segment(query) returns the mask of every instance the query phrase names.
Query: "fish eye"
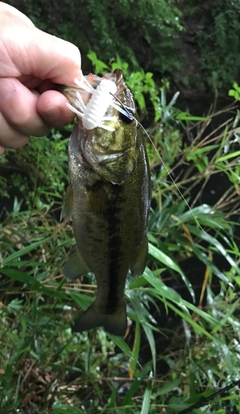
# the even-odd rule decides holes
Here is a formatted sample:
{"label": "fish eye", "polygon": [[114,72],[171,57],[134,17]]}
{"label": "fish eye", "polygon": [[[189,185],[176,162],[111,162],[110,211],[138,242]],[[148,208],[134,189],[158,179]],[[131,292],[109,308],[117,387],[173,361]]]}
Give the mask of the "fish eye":
{"label": "fish eye", "polygon": [[132,112],[128,110],[128,114],[129,114],[128,116],[124,114],[121,112],[119,112],[119,116],[120,120],[126,124],[128,124],[132,123],[133,119],[134,121],[134,116]]}

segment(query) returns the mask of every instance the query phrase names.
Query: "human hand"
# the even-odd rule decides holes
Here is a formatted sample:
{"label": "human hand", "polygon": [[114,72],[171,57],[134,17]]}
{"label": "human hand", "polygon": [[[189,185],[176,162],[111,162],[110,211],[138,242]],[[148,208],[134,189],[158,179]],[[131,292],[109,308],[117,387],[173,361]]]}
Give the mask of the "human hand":
{"label": "human hand", "polygon": [[19,148],[27,143],[30,135],[43,136],[47,134],[52,127],[60,127],[72,121],[74,115],[66,106],[67,99],[55,89],[57,84],[74,85],[74,79],[81,76],[80,66],[81,62],[80,52],[77,47],[70,43],[39,30],[34,25],[24,14],[7,4],[0,2],[0,154],[4,153],[4,148]]}

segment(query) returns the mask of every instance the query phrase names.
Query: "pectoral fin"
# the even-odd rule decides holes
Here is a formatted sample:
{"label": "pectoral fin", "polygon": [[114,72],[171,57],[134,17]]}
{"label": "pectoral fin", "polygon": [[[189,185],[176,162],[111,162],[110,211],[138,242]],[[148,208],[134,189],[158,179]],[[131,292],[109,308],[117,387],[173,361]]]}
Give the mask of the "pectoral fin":
{"label": "pectoral fin", "polygon": [[71,217],[72,213],[73,205],[73,191],[72,186],[73,185],[69,184],[65,195],[63,199],[62,211],[61,212],[60,220],[61,222],[63,218],[67,219]]}
{"label": "pectoral fin", "polygon": [[148,240],[146,235],[145,237],[140,248],[134,261],[130,269],[133,276],[141,276],[144,271],[146,264],[147,257],[148,251]]}
{"label": "pectoral fin", "polygon": [[77,248],[77,246],[76,245],[70,256],[66,262],[63,267],[63,274],[66,279],[72,281],[83,275],[84,275],[89,272],[89,270],[87,266],[83,260]]}

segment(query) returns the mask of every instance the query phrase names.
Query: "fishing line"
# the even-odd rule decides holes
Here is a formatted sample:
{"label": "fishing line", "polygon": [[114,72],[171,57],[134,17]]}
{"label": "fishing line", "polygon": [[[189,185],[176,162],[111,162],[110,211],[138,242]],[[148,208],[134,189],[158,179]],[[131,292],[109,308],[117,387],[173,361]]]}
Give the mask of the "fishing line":
{"label": "fishing line", "polygon": [[[174,179],[170,171],[170,170],[164,162],[160,154],[152,140],[150,136],[146,130],[139,121],[135,118],[134,118],[136,121],[141,127],[151,143],[155,151],[162,163],[166,171],[177,191],[180,196],[185,203],[189,210],[195,222],[200,230],[202,231],[203,235],[205,235],[205,239],[202,237],[205,240],[214,246],[218,252],[222,253],[223,256],[226,256],[226,252],[222,245],[221,244],[217,242],[217,240],[213,238],[211,234],[206,232],[195,215],[191,207],[180,189]],[[229,263],[233,266],[235,265],[233,261],[228,258]]]}
{"label": "fishing line", "polygon": [[211,235],[207,234],[205,230],[203,228],[195,215],[192,210],[191,207],[180,189],[174,179],[170,171],[170,170],[165,163],[162,158],[153,141],[148,133],[141,123],[135,118],[135,119],[141,127],[151,143],[156,153],[160,159],[167,173],[175,187],[180,196],[183,200],[191,213],[194,220],[202,232],[203,231],[212,241],[214,245],[215,243],[215,242]]}
{"label": "fishing line", "polygon": [[[130,108],[123,104],[117,96],[113,95],[113,96],[117,101],[121,107],[124,111],[126,116],[128,117],[130,121],[134,119],[142,129],[148,138],[154,149],[156,153],[160,159],[167,173],[180,196],[185,203],[191,213],[192,216],[195,222],[199,228],[206,236],[210,238],[213,244],[216,248],[216,244],[215,241],[212,236],[205,231],[201,225],[199,221],[193,212],[188,202],[178,186],[175,181],[169,169],[163,160],[153,141],[147,131],[139,121],[134,117],[133,113]],[[112,96],[111,92],[110,93]]]}
{"label": "fishing line", "polygon": [[205,234],[209,236],[206,232],[202,227],[200,223],[194,214],[188,202],[179,188],[176,183],[169,169],[163,160],[153,141],[147,131],[143,126],[134,116],[132,111],[130,111],[128,107],[122,103],[118,97],[110,93],[114,97],[125,112],[129,119],[132,120],[134,119],[142,129],[148,138],[154,149],[156,153],[160,159],[167,173],[178,192],[180,196],[183,200],[191,213],[195,221],[198,226]]}
{"label": "fishing line", "polygon": [[[136,120],[143,130],[144,132],[147,136],[153,147],[160,159],[167,173],[175,187],[191,213],[192,216],[197,225],[203,233],[207,235],[215,246],[217,248],[214,238],[204,230],[197,218],[193,212],[188,202],[179,188],[176,183],[169,169],[164,162],[160,154],[150,136],[144,127]],[[179,412],[178,414],[186,414],[191,413],[194,409],[199,408],[203,406],[210,401],[222,395],[232,388],[237,386],[240,385],[240,380],[238,380],[233,382],[227,386],[207,397],[203,399],[197,403]]]}
{"label": "fishing line", "polygon": [[[143,126],[134,116],[132,112],[115,96],[114,97],[118,102],[119,104],[127,114],[128,118],[131,120],[135,120],[142,129],[148,138],[154,149],[156,153],[160,159],[167,173],[181,198],[182,198],[189,210],[195,222],[201,231],[208,236],[216,248],[216,243],[212,236],[205,231],[197,218],[191,208],[188,202],[180,189],[174,179],[169,169],[163,160],[158,150],[146,129]],[[240,385],[240,380],[238,380],[233,382],[227,386],[214,393],[208,397],[204,398],[197,403],[179,412],[178,414],[187,414],[191,413],[194,409],[199,408],[205,405],[210,401],[213,400],[222,395],[232,388]]]}
{"label": "fishing line", "polygon": [[[121,102],[121,100],[115,95],[110,92],[110,93],[113,97],[118,103],[120,106],[120,108],[116,106],[113,106],[118,110],[124,115],[131,121],[136,120],[137,123],[139,123],[135,117],[134,116],[132,108],[129,107]],[[123,111],[121,111],[121,109],[122,107]]]}

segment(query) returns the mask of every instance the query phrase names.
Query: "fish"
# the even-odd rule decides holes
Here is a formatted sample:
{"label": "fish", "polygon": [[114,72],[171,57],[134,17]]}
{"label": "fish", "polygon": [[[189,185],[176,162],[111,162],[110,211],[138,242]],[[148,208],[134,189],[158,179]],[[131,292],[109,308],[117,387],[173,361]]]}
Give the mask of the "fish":
{"label": "fish", "polygon": [[[122,71],[118,69],[102,78],[91,74],[86,77],[88,91],[82,84],[76,87],[65,87],[63,92],[70,102],[69,107],[78,114],[77,123],[69,139],[68,151],[70,183],[63,201],[62,216],[67,218],[71,216],[76,245],[63,267],[63,276],[68,280],[73,281],[89,272],[95,275],[97,286],[96,298],[89,308],[78,317],[72,328],[73,332],[81,332],[100,327],[110,334],[123,337],[127,327],[126,303],[124,297],[126,279],[129,271],[135,276],[141,275],[145,268],[148,250],[147,228],[151,194],[149,165],[142,130],[135,116],[136,109],[133,96],[124,81]],[[103,95],[109,93],[109,85],[103,94],[105,80],[113,82],[115,94],[112,94],[105,112],[97,121],[97,126],[90,123],[90,128],[83,125],[84,116],[89,113],[90,104],[96,103],[95,108],[105,99]]]}

